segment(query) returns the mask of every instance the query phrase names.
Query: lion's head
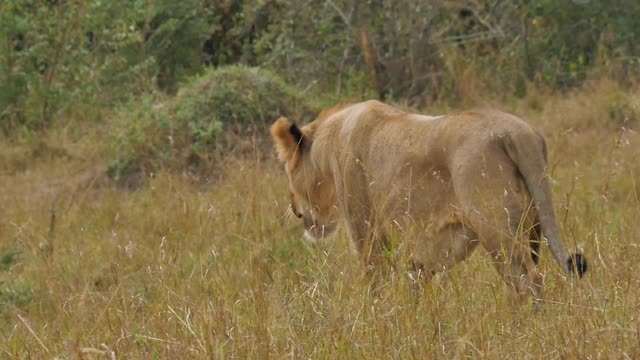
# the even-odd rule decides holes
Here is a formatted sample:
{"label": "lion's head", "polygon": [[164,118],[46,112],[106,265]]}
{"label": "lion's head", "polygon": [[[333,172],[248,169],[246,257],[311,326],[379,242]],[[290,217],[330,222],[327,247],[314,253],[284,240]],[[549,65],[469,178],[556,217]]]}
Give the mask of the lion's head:
{"label": "lion's head", "polygon": [[310,127],[299,128],[287,118],[281,117],[271,126],[271,134],[274,140],[280,161],[284,163],[289,182],[289,187],[291,200],[290,207],[295,216],[302,219],[305,227],[305,238],[312,241],[329,236],[336,230],[338,218],[335,187],[333,180],[330,176],[322,174],[311,157],[311,150],[313,142],[313,135]]}

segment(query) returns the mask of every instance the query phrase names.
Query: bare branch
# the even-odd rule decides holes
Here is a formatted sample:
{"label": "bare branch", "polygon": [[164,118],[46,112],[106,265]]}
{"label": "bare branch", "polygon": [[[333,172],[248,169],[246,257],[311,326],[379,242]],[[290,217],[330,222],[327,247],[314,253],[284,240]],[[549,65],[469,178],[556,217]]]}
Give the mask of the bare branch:
{"label": "bare branch", "polygon": [[352,28],[351,22],[348,16],[331,0],[326,0],[327,4],[333,8],[338,14],[342,19],[345,24],[348,28],[350,31]]}
{"label": "bare branch", "polygon": [[30,326],[26,320],[19,314],[16,314],[19,319],[29,332],[37,341],[40,346],[44,349],[46,353],[50,353],[50,351],[40,339],[35,332]]}

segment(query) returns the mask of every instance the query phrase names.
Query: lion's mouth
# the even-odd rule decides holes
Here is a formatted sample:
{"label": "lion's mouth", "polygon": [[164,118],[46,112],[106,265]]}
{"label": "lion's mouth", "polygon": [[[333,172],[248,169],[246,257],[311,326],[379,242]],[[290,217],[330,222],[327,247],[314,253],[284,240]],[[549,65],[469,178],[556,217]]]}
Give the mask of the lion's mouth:
{"label": "lion's mouth", "polygon": [[313,244],[320,240],[326,239],[330,237],[334,234],[337,227],[334,223],[333,225],[314,225],[305,230],[303,235],[303,239],[308,242]]}

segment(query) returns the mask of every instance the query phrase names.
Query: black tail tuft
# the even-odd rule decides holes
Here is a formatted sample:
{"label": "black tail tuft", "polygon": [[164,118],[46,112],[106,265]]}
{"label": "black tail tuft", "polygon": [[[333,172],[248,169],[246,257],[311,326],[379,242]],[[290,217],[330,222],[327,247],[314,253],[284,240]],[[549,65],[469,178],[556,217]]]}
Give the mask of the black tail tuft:
{"label": "black tail tuft", "polygon": [[588,266],[586,257],[579,253],[576,253],[569,257],[567,261],[570,273],[577,272],[578,276],[581,277],[587,272]]}

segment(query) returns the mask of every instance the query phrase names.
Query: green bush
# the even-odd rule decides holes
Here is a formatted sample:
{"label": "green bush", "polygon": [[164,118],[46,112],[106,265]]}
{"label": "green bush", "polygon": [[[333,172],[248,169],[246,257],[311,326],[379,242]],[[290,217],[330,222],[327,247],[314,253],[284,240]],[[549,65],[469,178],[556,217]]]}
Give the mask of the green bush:
{"label": "green bush", "polygon": [[33,299],[33,292],[30,286],[25,284],[6,284],[0,281],[0,309],[5,305],[10,304],[17,307],[24,307],[30,303]]}
{"label": "green bush", "polygon": [[123,106],[111,123],[112,160],[108,173],[118,181],[130,181],[143,174],[165,168],[178,169],[194,173],[207,169],[217,160],[216,152],[225,144],[224,139],[233,136],[247,138],[254,132],[266,133],[266,127],[279,116],[284,115],[300,118],[309,118],[317,109],[312,103],[301,96],[300,92],[284,83],[280,78],[268,71],[256,68],[237,66],[229,66],[210,70],[186,83],[174,98],[156,94],[146,95]]}
{"label": "green bush", "polygon": [[33,292],[30,285],[18,282],[15,274],[10,273],[11,268],[17,263],[20,252],[16,247],[12,246],[0,248],[0,314],[2,314],[3,305],[10,304],[14,306],[21,307],[25,306],[30,303],[33,297]]}

